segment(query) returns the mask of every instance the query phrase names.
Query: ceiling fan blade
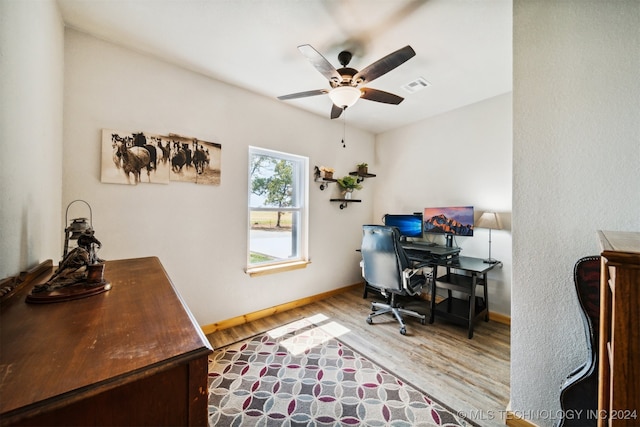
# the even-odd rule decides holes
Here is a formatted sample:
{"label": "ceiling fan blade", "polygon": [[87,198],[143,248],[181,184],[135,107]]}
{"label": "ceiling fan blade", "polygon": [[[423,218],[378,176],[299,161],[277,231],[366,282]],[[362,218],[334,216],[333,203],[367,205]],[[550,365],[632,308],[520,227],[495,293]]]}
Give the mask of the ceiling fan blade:
{"label": "ceiling fan blade", "polygon": [[339,117],[343,111],[343,108],[338,107],[334,104],[332,104],[331,115],[331,119],[335,119]]}
{"label": "ceiling fan blade", "polygon": [[325,94],[329,92],[327,89],[317,89],[319,90],[314,90],[296,93],[291,94],[287,95],[279,96],[276,98],[280,100],[285,100],[301,98],[319,95]]}
{"label": "ceiling fan blade", "polygon": [[357,81],[361,80],[368,83],[394,69],[416,55],[415,51],[408,45],[386,56],[363,69],[354,76],[352,80]]}
{"label": "ceiling fan blade", "polygon": [[384,103],[397,105],[405,99],[395,94],[375,89],[369,88],[361,88],[362,95],[361,98],[369,100]]}
{"label": "ceiling fan blade", "polygon": [[342,80],[342,76],[340,75],[332,64],[310,45],[299,45],[298,48],[300,51],[312,64],[322,75],[330,81],[340,82]]}

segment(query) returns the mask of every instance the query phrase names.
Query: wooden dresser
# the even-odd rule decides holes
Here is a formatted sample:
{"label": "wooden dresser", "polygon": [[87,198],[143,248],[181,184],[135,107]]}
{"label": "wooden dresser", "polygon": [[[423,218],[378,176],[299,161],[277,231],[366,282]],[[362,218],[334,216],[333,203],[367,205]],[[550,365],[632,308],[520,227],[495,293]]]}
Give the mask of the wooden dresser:
{"label": "wooden dresser", "polygon": [[599,237],[602,251],[601,290],[599,393],[598,399],[599,413],[598,426],[640,426],[640,232],[621,232],[599,231]]}
{"label": "wooden dresser", "polygon": [[[24,301],[33,286],[25,286],[3,301],[0,314],[0,425],[41,425],[54,426],[91,425],[95,426],[172,425],[207,426],[207,359],[212,350],[209,343],[174,287],[158,258],[145,258],[107,261],[103,277],[113,285],[109,291],[82,299],[45,304],[29,304]],[[51,267],[36,278],[34,284],[45,282],[52,273]]]}

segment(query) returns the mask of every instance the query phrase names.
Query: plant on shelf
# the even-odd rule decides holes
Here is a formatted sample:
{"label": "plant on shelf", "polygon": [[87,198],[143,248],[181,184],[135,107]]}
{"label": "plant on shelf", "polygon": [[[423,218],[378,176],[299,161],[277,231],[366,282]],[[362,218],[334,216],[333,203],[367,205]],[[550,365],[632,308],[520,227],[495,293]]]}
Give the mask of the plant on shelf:
{"label": "plant on shelf", "polygon": [[322,178],[327,179],[333,179],[334,168],[322,166],[320,168],[321,176]]}
{"label": "plant on shelf", "polygon": [[367,175],[368,171],[368,164],[363,162],[364,163],[361,163],[357,164],[358,172],[359,175]]}
{"label": "plant on shelf", "polygon": [[355,177],[348,175],[337,179],[337,183],[343,190],[343,194],[345,199],[350,199],[352,194],[353,190],[358,190],[362,189],[362,184],[361,186]]}

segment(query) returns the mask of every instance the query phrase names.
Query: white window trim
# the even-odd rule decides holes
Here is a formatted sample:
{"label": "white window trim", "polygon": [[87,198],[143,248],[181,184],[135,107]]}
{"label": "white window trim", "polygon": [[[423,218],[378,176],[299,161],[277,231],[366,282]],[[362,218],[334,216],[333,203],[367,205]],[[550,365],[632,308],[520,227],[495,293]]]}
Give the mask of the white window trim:
{"label": "white window trim", "polygon": [[[246,222],[247,230],[247,264],[246,273],[253,276],[268,274],[304,268],[310,263],[308,255],[309,215],[308,203],[309,199],[309,161],[308,157],[253,146],[249,146],[247,174],[248,178],[247,191],[247,218]],[[298,252],[298,257],[287,260],[280,260],[276,262],[257,265],[250,264],[251,244],[251,226],[250,222],[251,214],[253,210],[265,211],[299,212],[300,220],[300,238]],[[294,161],[300,164],[300,170],[294,179],[298,182],[296,199],[300,201],[300,206],[295,208],[291,207],[280,208],[272,207],[266,207],[256,208],[251,206],[251,172],[250,168],[252,155],[264,155]]]}

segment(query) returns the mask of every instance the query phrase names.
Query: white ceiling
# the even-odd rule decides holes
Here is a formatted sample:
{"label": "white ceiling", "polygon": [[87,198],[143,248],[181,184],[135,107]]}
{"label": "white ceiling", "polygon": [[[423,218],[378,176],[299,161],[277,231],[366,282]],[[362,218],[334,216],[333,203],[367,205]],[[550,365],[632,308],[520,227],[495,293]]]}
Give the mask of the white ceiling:
{"label": "white ceiling", "polygon": [[[388,54],[410,44],[417,56],[366,86],[397,94],[406,99],[399,105],[388,105],[361,99],[343,114],[349,124],[377,133],[395,128],[511,91],[512,87],[512,0],[57,0],[67,26],[140,52],[144,52],[219,80],[271,98],[308,90],[329,88],[328,82],[297,49],[297,45],[310,44],[336,67],[340,67],[337,57],[341,50],[349,50],[354,54],[349,66],[359,70]],[[281,101],[328,118],[332,103],[326,94],[292,101]],[[401,87],[420,77],[425,79],[432,85],[410,95]]]}

